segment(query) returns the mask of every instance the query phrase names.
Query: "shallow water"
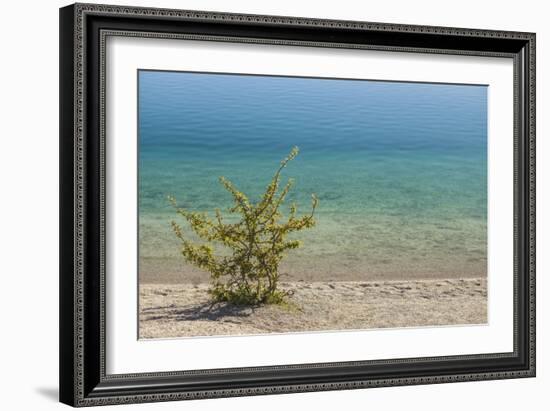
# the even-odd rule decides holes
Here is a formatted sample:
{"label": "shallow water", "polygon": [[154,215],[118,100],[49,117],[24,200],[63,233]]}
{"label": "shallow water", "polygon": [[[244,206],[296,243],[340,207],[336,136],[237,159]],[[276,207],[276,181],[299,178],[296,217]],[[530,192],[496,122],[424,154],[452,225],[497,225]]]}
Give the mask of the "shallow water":
{"label": "shallow water", "polygon": [[139,71],[139,177],[140,261],[142,270],[155,271],[153,261],[163,261],[162,270],[181,272],[183,281],[192,268],[182,263],[170,224],[175,215],[166,197],[173,194],[181,205],[193,210],[208,211],[231,206],[231,197],[217,181],[222,174],[253,200],[262,193],[282,158],[296,145],[301,153],[284,171],[283,178],[293,177],[296,184],[286,203],[295,201],[303,213],[309,210],[311,192],[319,197],[316,228],[299,233],[305,246],[289,255],[282,269],[292,277],[307,279],[385,278],[414,276],[477,276],[486,274],[487,160],[487,88],[482,86],[210,74]]}

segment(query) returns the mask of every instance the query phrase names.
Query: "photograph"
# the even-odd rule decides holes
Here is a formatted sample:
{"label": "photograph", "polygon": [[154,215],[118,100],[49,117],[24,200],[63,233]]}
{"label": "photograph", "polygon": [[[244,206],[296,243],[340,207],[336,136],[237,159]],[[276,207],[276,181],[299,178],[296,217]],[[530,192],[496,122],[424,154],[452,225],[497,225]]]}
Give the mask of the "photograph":
{"label": "photograph", "polygon": [[[59,4],[58,37],[59,64],[51,65],[58,82],[28,74],[46,87],[59,84],[58,117],[45,102],[46,119],[59,125],[59,140],[54,155],[38,149],[39,156],[58,163],[58,213],[59,253],[46,253],[59,264],[58,290],[32,287],[49,299],[59,296],[54,341],[58,355],[58,396],[61,403],[76,407],[196,400],[218,407],[223,398],[258,396],[251,408],[266,408],[260,397],[314,396],[322,391],[371,391],[361,398],[375,408],[399,408],[416,402],[387,392],[417,393],[424,409],[427,389],[397,388],[432,384],[433,404],[442,404],[450,390],[478,391],[481,396],[457,395],[488,407],[517,406],[537,388],[536,265],[536,76],[538,31],[546,31],[541,18],[528,20],[529,6],[495,14],[492,7],[459,8],[448,14],[435,7],[344,6],[323,10],[294,2],[292,8],[257,6],[242,9],[208,1],[204,10],[170,1],[161,6],[136,1],[135,5]],[[29,187],[43,188],[42,173],[31,170],[15,205],[29,208],[23,219],[12,218],[28,254],[17,263],[43,262],[28,236],[53,232],[35,228],[36,200],[29,200]],[[19,134],[28,124],[42,143],[45,120],[15,123]],[[524,391],[498,389],[499,384],[524,384]],[[324,401],[307,407],[335,408]],[[55,56],[55,50],[26,47]],[[470,405],[460,401],[452,404],[462,410]],[[286,407],[270,399],[267,406]],[[484,381],[482,385],[454,383]]]}
{"label": "photograph", "polygon": [[137,74],[138,208],[138,339],[249,335],[487,324],[488,85],[361,79],[139,69]]}

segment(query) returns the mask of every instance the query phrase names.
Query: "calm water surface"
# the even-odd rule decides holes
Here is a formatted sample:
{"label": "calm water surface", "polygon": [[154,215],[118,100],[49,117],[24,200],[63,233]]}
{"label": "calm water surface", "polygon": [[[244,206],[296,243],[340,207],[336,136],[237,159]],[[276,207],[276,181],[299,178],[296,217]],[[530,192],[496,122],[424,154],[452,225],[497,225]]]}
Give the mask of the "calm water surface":
{"label": "calm water surface", "polygon": [[279,162],[295,144],[301,153],[284,171],[283,178],[295,178],[295,187],[288,197],[288,204],[295,200],[303,212],[308,212],[311,192],[320,198],[316,228],[300,233],[305,246],[290,255],[283,268],[291,277],[307,280],[471,276],[486,275],[487,163],[487,87],[481,86],[213,74],[139,71],[139,173],[140,275],[144,278],[162,278],[164,272],[180,275],[182,281],[201,277],[195,268],[183,264],[169,222],[176,216],[165,197],[174,195],[180,204],[193,210],[208,211],[231,206],[231,196],[219,185],[218,178],[222,174],[253,199],[263,192]]}

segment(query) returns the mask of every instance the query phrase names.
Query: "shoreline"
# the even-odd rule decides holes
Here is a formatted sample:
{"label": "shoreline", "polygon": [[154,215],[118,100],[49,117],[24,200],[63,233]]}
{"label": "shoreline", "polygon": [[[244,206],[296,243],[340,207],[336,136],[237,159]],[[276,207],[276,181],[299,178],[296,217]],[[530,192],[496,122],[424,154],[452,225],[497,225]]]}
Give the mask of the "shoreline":
{"label": "shoreline", "polygon": [[[487,278],[487,261],[484,259],[478,262],[460,262],[462,257],[458,256],[455,262],[451,256],[443,262],[431,261],[428,265],[425,260],[411,261],[406,264],[377,264],[373,262],[361,261],[357,263],[335,263],[323,265],[321,269],[312,270],[311,264],[305,264],[301,267],[294,264],[283,264],[281,268],[282,280],[287,282],[346,281],[399,281],[422,280],[437,280],[471,278]],[[181,257],[168,259],[169,258],[139,258],[139,280],[141,284],[194,284],[209,284],[210,273],[204,271],[184,262]],[[429,271],[425,267],[430,267]]]}
{"label": "shoreline", "polygon": [[141,339],[205,336],[249,335],[311,331],[326,331],[477,324],[487,324],[487,282],[485,278],[461,278],[463,279],[401,280],[381,281],[281,282],[282,289],[294,290],[294,294],[289,298],[289,307],[270,305],[253,307],[237,306],[226,303],[213,304],[209,301],[206,284],[140,284],[139,334]]}

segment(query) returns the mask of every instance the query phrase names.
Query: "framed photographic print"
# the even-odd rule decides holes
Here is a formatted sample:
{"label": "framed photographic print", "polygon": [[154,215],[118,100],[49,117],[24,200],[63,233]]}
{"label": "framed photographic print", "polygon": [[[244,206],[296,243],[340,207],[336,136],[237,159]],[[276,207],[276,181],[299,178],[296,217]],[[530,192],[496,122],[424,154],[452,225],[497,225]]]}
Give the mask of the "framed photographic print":
{"label": "framed photographic print", "polygon": [[60,9],[60,148],[61,152],[60,399],[66,404],[81,406],[528,377],[535,376],[535,37],[531,33],[82,4]]}

